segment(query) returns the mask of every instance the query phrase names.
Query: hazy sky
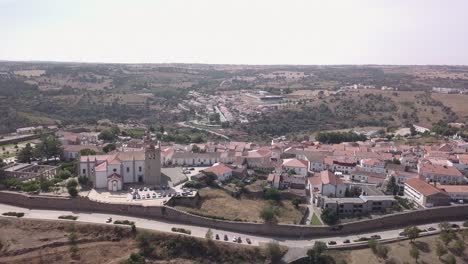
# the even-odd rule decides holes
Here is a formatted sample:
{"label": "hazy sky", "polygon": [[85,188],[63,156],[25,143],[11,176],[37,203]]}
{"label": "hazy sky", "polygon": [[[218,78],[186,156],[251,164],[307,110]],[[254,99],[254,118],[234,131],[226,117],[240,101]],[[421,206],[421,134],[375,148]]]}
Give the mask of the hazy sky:
{"label": "hazy sky", "polygon": [[56,61],[156,63],[184,62],[189,63],[270,64],[468,64],[468,0],[316,0],[282,0],[53,0],[0,0],[0,60],[51,60]]}

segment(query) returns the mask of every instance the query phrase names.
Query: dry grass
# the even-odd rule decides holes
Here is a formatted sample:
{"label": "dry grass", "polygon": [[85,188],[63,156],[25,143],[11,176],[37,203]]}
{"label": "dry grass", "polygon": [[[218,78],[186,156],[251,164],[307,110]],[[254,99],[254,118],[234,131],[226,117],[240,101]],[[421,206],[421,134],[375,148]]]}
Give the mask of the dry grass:
{"label": "dry grass", "polygon": [[435,99],[442,102],[445,105],[452,108],[453,111],[457,113],[459,117],[463,117],[468,118],[468,95],[452,94],[439,94],[433,93],[432,96]]}
{"label": "dry grass", "polygon": [[[261,210],[266,207],[271,205],[271,202],[260,199],[250,199],[243,197],[236,199],[226,192],[220,189],[209,189],[205,188],[200,190],[201,203],[200,208],[195,209],[193,208],[178,206],[176,208],[190,212],[200,213],[202,214],[220,217],[231,220],[243,220],[260,222],[264,221],[259,216]],[[296,209],[290,201],[282,201],[276,206],[277,210],[277,218],[278,222],[292,224],[299,223],[303,215],[300,210]]]}
{"label": "dry grass", "polygon": [[[349,264],[374,263],[385,263],[385,260],[376,256],[369,248],[365,249],[330,251],[327,254],[332,256],[336,261],[340,260],[344,260]],[[415,243],[419,250],[420,256],[418,263],[422,264],[443,263],[443,262],[439,260],[436,254],[436,243],[438,240],[438,235],[418,238]],[[393,243],[385,244],[390,248],[387,259],[388,263],[402,264],[405,263],[415,263],[414,259],[409,254],[409,250],[411,247],[410,241],[402,241]],[[453,245],[453,241],[449,246],[449,253],[455,256],[457,260],[457,263],[468,263],[468,249],[465,249],[464,253],[458,256],[451,253],[450,249]],[[395,262],[390,262],[391,259]],[[446,254],[442,259],[447,256]]]}

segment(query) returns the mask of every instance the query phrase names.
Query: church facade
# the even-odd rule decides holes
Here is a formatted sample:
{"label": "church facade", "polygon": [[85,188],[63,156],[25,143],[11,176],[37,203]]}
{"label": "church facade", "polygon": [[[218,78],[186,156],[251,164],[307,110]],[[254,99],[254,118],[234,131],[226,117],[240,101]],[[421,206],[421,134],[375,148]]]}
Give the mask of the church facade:
{"label": "church facade", "polygon": [[133,183],[140,183],[155,186],[161,186],[161,157],[160,146],[155,144],[152,140],[147,138],[145,142],[144,150],[140,151],[118,152],[105,155],[97,155],[81,156],[79,166],[79,176],[86,177],[92,182],[94,188],[99,189],[107,189],[110,191],[117,191],[122,190],[124,184]]}

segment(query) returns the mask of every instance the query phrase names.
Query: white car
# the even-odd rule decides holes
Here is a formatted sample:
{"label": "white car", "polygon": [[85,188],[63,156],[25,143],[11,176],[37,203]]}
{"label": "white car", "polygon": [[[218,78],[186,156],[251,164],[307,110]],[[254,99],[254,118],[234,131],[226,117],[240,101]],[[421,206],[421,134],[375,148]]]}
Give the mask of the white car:
{"label": "white car", "polygon": [[232,240],[232,242],[237,242],[237,237],[235,235]]}

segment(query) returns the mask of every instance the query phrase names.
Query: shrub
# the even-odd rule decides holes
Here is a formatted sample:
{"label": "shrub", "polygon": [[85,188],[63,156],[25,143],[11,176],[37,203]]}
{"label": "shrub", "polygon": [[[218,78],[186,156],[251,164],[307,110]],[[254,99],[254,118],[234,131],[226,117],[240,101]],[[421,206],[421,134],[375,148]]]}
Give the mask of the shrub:
{"label": "shrub", "polygon": [[122,262],[122,264],[145,264],[146,262],[145,257],[138,253],[132,253],[128,259]]}
{"label": "shrub", "polygon": [[77,220],[78,218],[78,216],[70,215],[61,215],[63,216],[59,216],[58,219],[74,220]]}
{"label": "shrub", "polygon": [[72,176],[70,172],[71,171],[65,170],[61,170],[57,175],[57,177],[63,180],[65,180],[71,177]]}
{"label": "shrub", "polygon": [[191,181],[186,182],[183,187],[186,188],[191,188],[198,189],[202,187],[202,184],[200,182],[191,180]]}
{"label": "shrub", "polygon": [[269,206],[264,208],[263,209],[260,213],[260,216],[266,223],[273,222],[275,218],[275,212],[273,207]]}
{"label": "shrub", "polygon": [[265,199],[269,200],[278,201],[281,199],[281,196],[279,191],[275,188],[269,188],[264,191],[264,195]]}
{"label": "shrub", "polygon": [[322,210],[321,217],[323,221],[327,224],[331,225],[336,223],[338,220],[338,215],[330,209],[326,208],[327,209]]}
{"label": "shrub", "polygon": [[74,188],[72,187],[76,188],[78,186],[78,182],[76,180],[72,179],[71,181],[70,179],[67,183],[67,188]]}
{"label": "shrub", "polygon": [[14,216],[19,218],[24,216],[25,214],[22,212],[5,212],[7,213],[3,213],[2,215],[7,216]]}
{"label": "shrub", "polygon": [[191,231],[187,229],[182,228],[178,228],[174,227],[170,230],[174,232],[182,233],[190,235],[191,233]]}
{"label": "shrub", "polygon": [[77,197],[78,193],[77,189],[75,188],[77,187],[70,187],[72,188],[68,188],[68,192],[71,197]]}
{"label": "shrub", "polygon": [[295,208],[297,209],[299,206],[301,202],[301,199],[299,198],[293,198],[295,199],[291,199],[293,200],[291,201]]}
{"label": "shrub", "polygon": [[273,263],[277,263],[281,258],[283,254],[281,249],[278,243],[276,242],[269,242],[266,247],[267,256],[270,258],[272,264]]}

